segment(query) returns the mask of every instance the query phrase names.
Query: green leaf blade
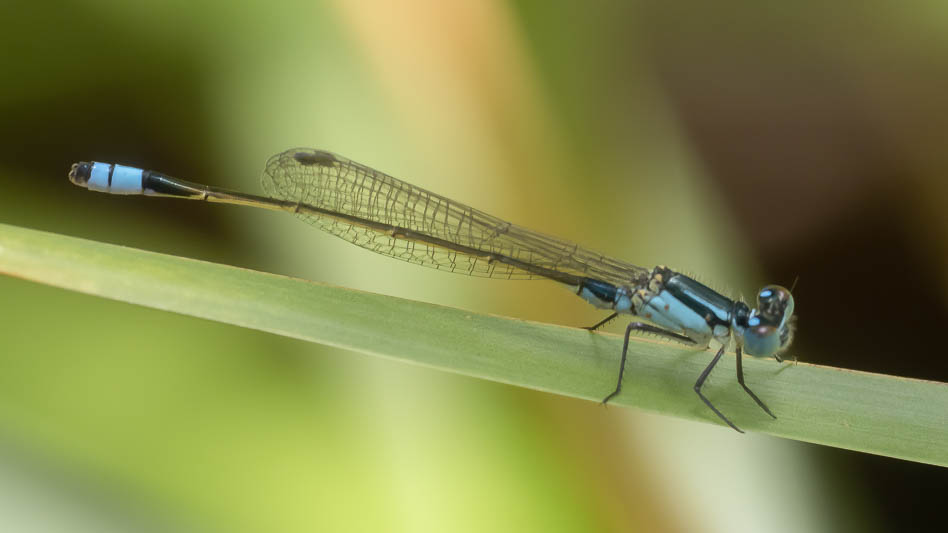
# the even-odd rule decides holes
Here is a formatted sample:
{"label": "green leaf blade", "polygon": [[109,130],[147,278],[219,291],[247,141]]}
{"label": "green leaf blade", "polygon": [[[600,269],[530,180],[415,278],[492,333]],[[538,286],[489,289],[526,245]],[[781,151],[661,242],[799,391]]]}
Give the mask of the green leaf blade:
{"label": "green leaf blade", "polygon": [[[0,224],[0,273],[79,292],[432,367],[453,372],[597,402],[613,389],[623,339],[613,335],[483,314],[324,285],[318,283]],[[749,358],[744,362],[748,384],[779,417],[773,421],[755,405],[735,381],[733,355],[719,364],[704,390],[712,402],[744,429],[799,440],[948,467],[948,384],[804,364],[785,363]],[[681,418],[721,423],[692,392],[693,383],[713,354],[651,339],[634,338],[630,344],[624,391],[609,404],[633,406]]]}

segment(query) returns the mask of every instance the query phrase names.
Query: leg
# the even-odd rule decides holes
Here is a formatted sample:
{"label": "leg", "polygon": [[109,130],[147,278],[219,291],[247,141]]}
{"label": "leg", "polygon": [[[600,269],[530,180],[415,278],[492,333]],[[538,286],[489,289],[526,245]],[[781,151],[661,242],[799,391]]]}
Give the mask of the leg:
{"label": "leg", "polygon": [[615,312],[610,315],[604,319],[592,326],[587,327],[583,328],[591,331],[595,331],[606,324],[614,319],[619,315]]}
{"label": "leg", "polygon": [[696,344],[693,340],[686,336],[664,330],[653,325],[637,322],[629,323],[625,331],[623,348],[621,356],[620,367],[616,389],[601,401],[604,405],[621,391],[623,375],[626,361],[630,335],[633,330],[642,331],[659,335],[687,344]]}
{"label": "leg", "polygon": [[743,388],[767,414],[776,420],[776,417],[760,399],[745,385],[742,367],[742,349],[738,346],[736,350],[736,357],[737,379],[739,383]]}
{"label": "leg", "polygon": [[[782,357],[778,354],[774,354],[773,356],[778,363],[782,363],[786,361],[787,359],[783,357]],[[796,355],[794,355],[790,359],[795,366],[798,362],[798,359]]]}
{"label": "leg", "polygon": [[702,394],[701,389],[705,381],[724,353],[724,346],[722,346],[709,364],[700,375],[694,386],[694,390],[703,402],[720,418],[732,428],[740,433],[745,433],[729,420]]}

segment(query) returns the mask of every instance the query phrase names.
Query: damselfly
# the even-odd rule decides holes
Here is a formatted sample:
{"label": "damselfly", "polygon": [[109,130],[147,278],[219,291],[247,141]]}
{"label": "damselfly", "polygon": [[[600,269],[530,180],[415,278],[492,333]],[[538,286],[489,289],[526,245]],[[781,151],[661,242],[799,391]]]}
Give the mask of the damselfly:
{"label": "damselfly", "polygon": [[630,336],[635,331],[646,332],[704,349],[714,340],[722,345],[693,386],[700,399],[734,430],[741,431],[705,397],[701,388],[733,338],[735,344],[737,380],[750,397],[771,417],[777,418],[743,381],[742,354],[780,359],[792,339],[794,302],[790,291],[778,285],[767,285],[757,294],[757,308],[732,300],[689,277],[660,265],[648,270],[581,247],[576,244],[526,229],[321,149],[296,148],[269,158],[261,181],[268,196],[258,196],[185,181],[156,172],[119,165],[83,162],[74,164],[69,173],[70,182],[99,192],[171,197],[250,206],[289,212],[329,233],[380,254],[441,270],[499,279],[548,279],[565,285],[597,308],[612,311],[608,317],[587,329],[594,331],[622,313],[638,317],[626,327],[616,388],[602,400],[604,404],[621,392]]}

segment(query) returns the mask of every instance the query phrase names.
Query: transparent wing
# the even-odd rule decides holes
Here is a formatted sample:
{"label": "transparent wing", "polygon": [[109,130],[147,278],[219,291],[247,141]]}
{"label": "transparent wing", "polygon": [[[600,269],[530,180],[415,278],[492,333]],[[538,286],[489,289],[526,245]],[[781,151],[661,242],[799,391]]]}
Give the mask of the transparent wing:
{"label": "transparent wing", "polygon": [[[589,277],[617,284],[639,283],[648,277],[648,270],[580,247],[573,243],[538,233],[510,223],[329,152],[298,147],[276,155],[268,160],[262,179],[263,188],[271,197],[298,204],[297,216],[327,232],[374,252],[428,267],[482,277],[517,279],[554,278],[564,282],[570,277]],[[543,271],[564,274],[557,276],[537,273]]]}

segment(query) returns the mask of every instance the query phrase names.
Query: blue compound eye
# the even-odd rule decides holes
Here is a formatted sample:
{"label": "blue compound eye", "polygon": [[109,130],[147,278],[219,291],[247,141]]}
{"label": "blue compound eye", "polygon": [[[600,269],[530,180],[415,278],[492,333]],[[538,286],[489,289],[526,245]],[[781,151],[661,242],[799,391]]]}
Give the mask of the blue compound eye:
{"label": "blue compound eye", "polygon": [[783,287],[776,285],[770,285],[761,289],[758,294],[758,306],[759,312],[764,321],[776,324],[780,324],[792,315],[794,306],[793,298],[789,290]]}
{"label": "blue compound eye", "polygon": [[781,347],[781,341],[778,329],[772,326],[762,325],[756,325],[747,329],[744,333],[743,346],[744,352],[752,356],[765,357],[771,356],[778,352]]}

